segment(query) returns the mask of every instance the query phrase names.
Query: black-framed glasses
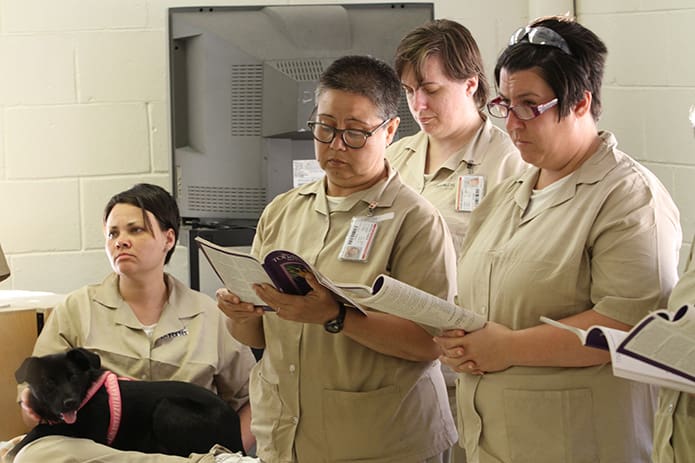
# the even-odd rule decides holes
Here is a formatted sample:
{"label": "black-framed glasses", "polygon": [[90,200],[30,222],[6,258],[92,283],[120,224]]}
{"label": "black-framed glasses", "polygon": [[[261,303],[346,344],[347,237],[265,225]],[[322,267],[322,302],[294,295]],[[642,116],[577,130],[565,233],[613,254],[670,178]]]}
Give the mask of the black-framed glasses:
{"label": "black-framed glasses", "polygon": [[554,98],[546,103],[538,105],[522,104],[512,106],[501,97],[498,96],[492,100],[487,104],[488,111],[492,117],[507,119],[510,111],[519,119],[525,121],[532,120],[558,104],[558,99]]}
{"label": "black-framed glasses", "polygon": [[314,139],[325,144],[331,144],[338,133],[340,135],[343,142],[347,147],[354,149],[359,149],[365,146],[368,139],[377,131],[385,126],[393,118],[388,118],[381,123],[376,127],[370,130],[350,129],[339,129],[330,125],[315,121],[308,121],[307,124],[311,131]]}
{"label": "black-framed glasses", "polygon": [[572,55],[568,45],[564,38],[558,33],[552,29],[542,26],[526,26],[519,29],[512,34],[509,40],[508,47],[523,42],[527,42],[536,45],[541,45],[552,46],[561,50],[568,55]]}

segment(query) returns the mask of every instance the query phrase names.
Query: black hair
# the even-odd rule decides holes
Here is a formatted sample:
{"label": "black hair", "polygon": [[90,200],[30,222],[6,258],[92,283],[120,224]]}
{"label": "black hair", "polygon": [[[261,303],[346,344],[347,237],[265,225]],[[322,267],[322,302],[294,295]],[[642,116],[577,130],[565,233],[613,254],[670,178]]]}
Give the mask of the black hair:
{"label": "black hair", "polygon": [[532,23],[531,27],[541,26],[551,29],[560,35],[568,45],[571,54],[567,54],[559,48],[551,45],[538,45],[524,41],[508,46],[499,57],[495,69],[495,82],[499,88],[501,70],[505,68],[508,73],[531,69],[538,69],[541,75],[554,92],[558,100],[559,118],[567,116],[571,108],[582,99],[585,91],[589,91],[592,95],[591,114],[597,122],[601,114],[601,88],[607,52],[606,46],[597,35],[571,18],[560,16],[539,18]]}
{"label": "black hair", "polygon": [[383,119],[391,119],[397,115],[401,89],[400,80],[392,67],[383,61],[370,56],[350,55],[339,58],[329,65],[320,77],[316,92],[316,99],[326,90],[339,90],[367,97],[376,107]]}

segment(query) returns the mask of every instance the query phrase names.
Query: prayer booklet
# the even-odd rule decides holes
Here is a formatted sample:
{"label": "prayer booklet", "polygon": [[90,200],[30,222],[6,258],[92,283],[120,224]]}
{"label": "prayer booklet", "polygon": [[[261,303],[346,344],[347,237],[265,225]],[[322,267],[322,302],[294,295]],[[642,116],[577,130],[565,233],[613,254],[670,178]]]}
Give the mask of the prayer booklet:
{"label": "prayer booklet", "polygon": [[676,311],[658,310],[647,315],[628,332],[601,326],[593,326],[586,330],[569,326],[542,316],[541,321],[573,332],[578,336],[583,345],[608,350],[611,356],[614,375],[633,380],[653,384],[691,393],[695,393],[695,305],[685,305]]}
{"label": "prayer booklet", "polygon": [[481,328],[485,325],[486,319],[480,315],[386,275],[378,275],[371,287],[365,285],[333,282],[315,269],[294,253],[278,250],[270,252],[261,262],[253,256],[230,248],[217,245],[197,236],[195,239],[206,258],[226,288],[237,295],[241,300],[270,310],[251,288],[253,284],[268,283],[285,293],[303,295],[312,290],[300,273],[312,273],[320,283],[331,291],[339,301],[367,315],[367,308],[387,313],[438,329],[449,329],[456,328],[471,331]]}

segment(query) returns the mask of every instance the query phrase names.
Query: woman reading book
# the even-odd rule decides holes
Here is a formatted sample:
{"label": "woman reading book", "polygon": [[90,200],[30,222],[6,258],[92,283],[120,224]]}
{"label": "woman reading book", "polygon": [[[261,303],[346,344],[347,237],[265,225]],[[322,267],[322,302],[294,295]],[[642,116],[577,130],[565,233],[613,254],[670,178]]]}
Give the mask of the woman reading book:
{"label": "woman reading book", "polygon": [[524,160],[533,165],[519,178],[508,179],[490,191],[473,214],[458,264],[458,303],[487,315],[489,321],[483,329],[468,334],[455,329],[438,338],[446,353],[442,360],[460,372],[457,395],[463,426],[461,438],[471,462],[527,461],[537,463],[578,462],[650,462],[655,392],[650,386],[615,377],[612,373],[609,352],[583,347],[574,334],[539,322],[541,314],[583,329],[595,324],[627,330],[652,310],[664,307],[677,277],[678,250],[681,239],[678,209],[656,176],[619,149],[615,136],[596,127],[601,110],[600,92],[607,49],[601,40],[591,31],[567,17],[543,18],[515,31],[494,70],[499,95],[487,104],[490,114],[503,119]]}
{"label": "woman reading book", "polygon": [[[312,290],[304,296],[282,294],[267,284],[255,286],[256,293],[275,311],[265,311],[224,289],[218,291],[218,306],[229,318],[229,331],[242,343],[266,350],[251,376],[252,430],[257,440],[257,455],[264,461],[300,461],[441,462],[442,453],[455,442],[456,434],[437,358],[440,352],[432,337],[432,329],[398,317],[370,310],[367,316],[342,305],[311,274],[304,275]],[[402,183],[398,175],[385,160],[385,151],[398,128],[397,105],[400,93],[399,77],[387,64],[366,56],[349,56],[338,59],[323,72],[316,92],[317,106],[308,124],[315,139],[315,155],[325,174],[324,179],[297,188],[275,198],[262,214],[251,251],[259,259],[277,248],[295,252],[332,281],[371,284],[377,275],[384,273],[437,296],[451,299],[453,294],[455,254],[446,225],[432,205]]]}

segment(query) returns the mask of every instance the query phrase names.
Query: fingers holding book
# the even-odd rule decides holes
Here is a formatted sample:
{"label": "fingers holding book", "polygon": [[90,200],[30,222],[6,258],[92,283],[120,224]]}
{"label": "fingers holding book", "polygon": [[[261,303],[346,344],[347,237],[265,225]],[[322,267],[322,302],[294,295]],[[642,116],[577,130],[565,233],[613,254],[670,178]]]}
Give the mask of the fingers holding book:
{"label": "fingers holding book", "polygon": [[241,301],[239,296],[225,288],[221,288],[216,291],[216,296],[218,307],[227,317],[234,321],[240,321],[242,322],[251,318],[257,318],[263,315],[264,311],[262,307],[256,306],[251,303]]}
{"label": "fingers holding book", "polygon": [[274,309],[277,316],[283,319],[304,323],[323,324],[328,320],[335,317],[338,310],[338,304],[330,290],[321,285],[311,273],[302,272],[302,276],[312,289],[304,295],[295,295],[282,293],[269,284],[253,285],[256,293],[266,304]]}

